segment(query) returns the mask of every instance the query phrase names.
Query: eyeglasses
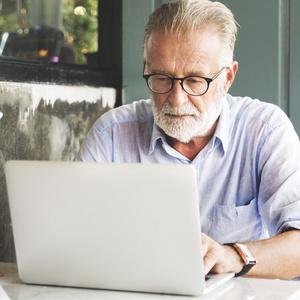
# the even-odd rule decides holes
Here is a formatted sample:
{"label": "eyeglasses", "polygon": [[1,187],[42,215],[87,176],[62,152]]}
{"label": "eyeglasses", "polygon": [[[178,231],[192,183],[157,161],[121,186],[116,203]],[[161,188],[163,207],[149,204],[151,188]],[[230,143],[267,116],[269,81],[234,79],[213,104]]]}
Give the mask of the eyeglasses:
{"label": "eyeglasses", "polygon": [[164,74],[153,74],[145,75],[144,73],[145,69],[145,65],[144,63],[143,77],[146,81],[149,89],[153,92],[159,94],[163,94],[167,93],[173,89],[174,85],[174,81],[179,80],[184,91],[188,94],[194,96],[201,96],[207,92],[209,88],[210,83],[216,79],[227,67],[224,67],[214,76],[212,78],[208,78],[200,76],[189,76],[182,78],[174,78]]}

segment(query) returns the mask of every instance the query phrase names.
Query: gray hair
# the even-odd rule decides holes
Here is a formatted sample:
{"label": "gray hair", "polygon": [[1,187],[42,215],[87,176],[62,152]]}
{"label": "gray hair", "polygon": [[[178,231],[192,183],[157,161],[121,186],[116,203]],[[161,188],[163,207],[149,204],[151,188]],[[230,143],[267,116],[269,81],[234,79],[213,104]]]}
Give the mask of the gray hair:
{"label": "gray hair", "polygon": [[145,29],[143,48],[144,56],[144,60],[147,44],[151,33],[155,31],[160,31],[172,35],[187,35],[196,30],[207,31],[218,34],[223,44],[223,48],[224,50],[220,55],[218,63],[228,66],[232,63],[234,49],[237,33],[237,23],[234,18],[233,14],[226,6],[219,2],[214,2],[207,0],[176,0],[178,1],[163,4],[151,14]]}

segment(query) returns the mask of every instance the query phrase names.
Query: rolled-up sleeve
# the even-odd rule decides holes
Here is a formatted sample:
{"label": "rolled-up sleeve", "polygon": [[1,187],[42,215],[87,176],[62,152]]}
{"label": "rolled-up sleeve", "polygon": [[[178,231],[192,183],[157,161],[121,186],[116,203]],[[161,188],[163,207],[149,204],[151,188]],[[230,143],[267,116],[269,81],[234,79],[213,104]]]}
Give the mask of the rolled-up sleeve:
{"label": "rolled-up sleeve", "polygon": [[292,124],[288,120],[270,131],[267,135],[259,151],[258,168],[258,175],[260,178],[260,183],[258,197],[259,210],[265,225],[268,231],[271,236],[281,233],[292,228],[300,229],[300,146],[299,139],[293,128]]}

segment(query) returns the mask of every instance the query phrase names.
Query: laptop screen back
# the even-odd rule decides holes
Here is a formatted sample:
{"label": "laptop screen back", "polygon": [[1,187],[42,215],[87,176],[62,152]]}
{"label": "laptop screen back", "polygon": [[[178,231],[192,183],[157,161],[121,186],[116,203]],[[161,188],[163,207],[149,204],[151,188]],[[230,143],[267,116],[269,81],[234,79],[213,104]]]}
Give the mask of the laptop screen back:
{"label": "laptop screen back", "polygon": [[201,236],[195,172],[191,166],[183,165],[138,164],[108,164],[72,162],[10,161],[5,166],[19,274],[22,281],[28,283],[122,290],[163,293],[197,295],[203,292],[204,286],[201,247]]}

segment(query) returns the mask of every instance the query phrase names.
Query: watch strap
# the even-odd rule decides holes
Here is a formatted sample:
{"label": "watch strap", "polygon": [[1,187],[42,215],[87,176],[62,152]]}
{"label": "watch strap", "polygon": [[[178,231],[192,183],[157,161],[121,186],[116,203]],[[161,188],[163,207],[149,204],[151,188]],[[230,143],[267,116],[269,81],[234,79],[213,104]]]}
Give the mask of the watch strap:
{"label": "watch strap", "polygon": [[249,265],[244,265],[244,266],[240,272],[235,274],[235,277],[239,277],[244,275],[247,274],[254,265],[255,264],[247,264]]}

